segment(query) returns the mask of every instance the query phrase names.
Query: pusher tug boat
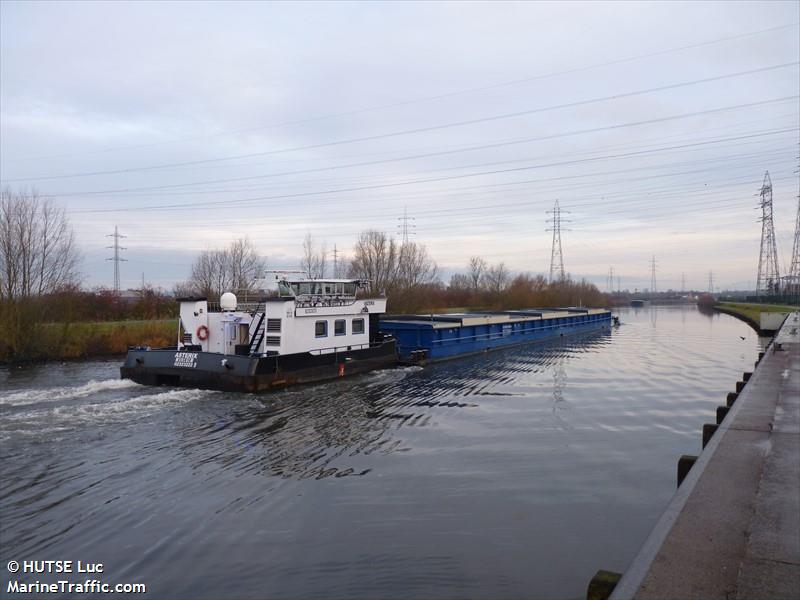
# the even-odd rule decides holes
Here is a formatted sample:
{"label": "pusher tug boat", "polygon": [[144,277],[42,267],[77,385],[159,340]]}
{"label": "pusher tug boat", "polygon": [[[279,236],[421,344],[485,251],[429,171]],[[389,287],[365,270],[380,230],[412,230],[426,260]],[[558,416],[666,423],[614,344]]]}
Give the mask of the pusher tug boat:
{"label": "pusher tug boat", "polygon": [[163,349],[131,348],[121,369],[121,377],[149,385],[164,385],[236,391],[256,392],[294,384],[324,381],[396,364],[397,357],[394,337],[379,332],[379,318],[386,310],[386,297],[357,298],[357,292],[366,288],[367,282],[359,279],[296,279],[278,273],[262,283],[262,295],[256,303],[239,303],[234,293],[223,293],[218,304],[201,297],[179,298],[180,312],[177,346]]}

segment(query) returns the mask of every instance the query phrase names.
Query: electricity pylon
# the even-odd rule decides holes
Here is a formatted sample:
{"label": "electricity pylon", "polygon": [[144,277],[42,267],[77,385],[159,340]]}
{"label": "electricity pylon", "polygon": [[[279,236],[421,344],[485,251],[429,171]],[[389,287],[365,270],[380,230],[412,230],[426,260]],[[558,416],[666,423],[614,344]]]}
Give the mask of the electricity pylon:
{"label": "electricity pylon", "polygon": [[654,254],[650,262],[651,270],[651,282],[650,293],[651,299],[656,293],[656,260]]}
{"label": "electricity pylon", "polygon": [[798,204],[795,231],[791,262],[787,281],[787,290],[796,300],[800,294],[800,195],[798,195]]}
{"label": "electricity pylon", "polygon": [[127,237],[127,236],[118,233],[118,229],[115,225],[115,230],[113,234],[110,234],[105,237],[114,237],[114,245],[106,247],[114,250],[114,256],[106,259],[114,262],[114,289],[115,293],[119,293],[120,289],[120,272],[119,263],[128,261],[120,257],[120,251],[127,249],[119,245],[119,239]]}
{"label": "electricity pylon", "polygon": [[554,216],[550,219],[546,219],[548,223],[553,223],[552,227],[545,229],[553,232],[549,278],[551,283],[556,280],[561,281],[566,279],[563,259],[563,255],[561,239],[561,233],[562,229],[561,225],[562,221],[569,222],[561,218],[561,212],[569,214],[569,211],[560,210],[559,201],[556,199],[553,210],[545,212]]}
{"label": "electricity pylon", "polygon": [[397,219],[403,223],[399,227],[402,238],[402,245],[405,246],[409,243],[409,235],[413,235],[416,233],[412,230],[417,226],[409,221],[413,221],[416,219],[413,217],[409,217],[407,212],[407,208],[408,207],[404,206],[403,216]]}
{"label": "electricity pylon", "polygon": [[762,210],[762,230],[756,292],[757,296],[775,294],[779,293],[780,279],[776,240],[774,229],[772,193],[772,186],[770,176],[766,171],[760,192],[760,201],[759,206]]}

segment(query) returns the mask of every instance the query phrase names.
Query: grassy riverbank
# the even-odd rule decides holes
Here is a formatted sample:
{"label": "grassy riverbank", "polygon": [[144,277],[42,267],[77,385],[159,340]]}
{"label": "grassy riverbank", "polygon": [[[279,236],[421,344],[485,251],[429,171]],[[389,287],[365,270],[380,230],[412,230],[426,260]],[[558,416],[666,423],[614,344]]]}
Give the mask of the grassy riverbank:
{"label": "grassy riverbank", "polygon": [[798,310],[798,307],[783,305],[757,304],[751,303],[721,302],[714,305],[716,307],[723,308],[727,310],[749,318],[758,323],[762,312],[792,312]]}
{"label": "grassy riverbank", "polygon": [[10,348],[0,345],[0,363],[15,360],[33,361],[74,359],[101,356],[123,355],[129,346],[144,345],[159,347],[174,345],[177,337],[177,319],[155,320],[99,322],[51,323],[40,324],[30,333],[37,341],[29,345],[24,357],[12,356]]}

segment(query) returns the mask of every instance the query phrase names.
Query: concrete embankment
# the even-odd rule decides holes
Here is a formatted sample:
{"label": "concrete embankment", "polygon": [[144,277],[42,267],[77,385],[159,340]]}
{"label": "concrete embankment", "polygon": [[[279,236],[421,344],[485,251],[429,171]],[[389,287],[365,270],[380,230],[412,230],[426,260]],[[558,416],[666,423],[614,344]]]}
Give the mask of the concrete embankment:
{"label": "concrete embankment", "polygon": [[713,310],[735,317],[749,324],[759,335],[770,336],[774,335],[783,322],[786,315],[796,310],[795,306],[779,305],[725,302],[713,304]]}
{"label": "concrete embankment", "polygon": [[800,312],[789,316],[751,374],[745,374],[728,398],[727,405],[717,411],[717,423],[703,427],[704,449],[699,457],[682,457],[678,468],[679,488],[637,556],[616,585],[607,572],[592,582],[595,588],[613,589],[610,600],[693,599],[713,600],[800,599]]}

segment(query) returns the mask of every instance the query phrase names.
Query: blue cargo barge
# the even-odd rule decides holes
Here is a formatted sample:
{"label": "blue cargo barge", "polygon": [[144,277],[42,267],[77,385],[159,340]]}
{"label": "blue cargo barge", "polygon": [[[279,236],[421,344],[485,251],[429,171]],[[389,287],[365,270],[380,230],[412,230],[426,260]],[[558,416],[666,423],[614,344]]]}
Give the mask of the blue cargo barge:
{"label": "blue cargo barge", "polygon": [[572,308],[546,309],[493,312],[390,316],[380,320],[380,330],[395,337],[400,358],[405,361],[441,360],[502,347],[579,333],[608,329],[612,323],[611,311],[603,309]]}

